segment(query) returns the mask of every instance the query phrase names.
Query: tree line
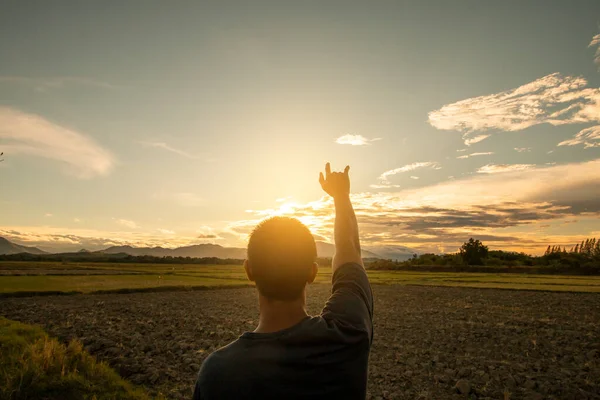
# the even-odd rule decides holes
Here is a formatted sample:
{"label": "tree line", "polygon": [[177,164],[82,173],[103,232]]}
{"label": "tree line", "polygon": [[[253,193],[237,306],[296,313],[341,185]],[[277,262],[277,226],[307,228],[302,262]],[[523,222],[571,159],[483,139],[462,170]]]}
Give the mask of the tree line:
{"label": "tree line", "polygon": [[549,245],[544,255],[546,256],[557,253],[563,253],[582,254],[593,257],[600,257],[600,239],[592,238],[581,242],[581,243],[571,247],[569,251],[567,251],[566,247],[556,246],[551,246]]}
{"label": "tree line", "polygon": [[455,267],[464,270],[475,269],[479,267],[494,267],[499,268],[528,267],[532,270],[538,269],[547,272],[572,272],[590,274],[600,274],[600,239],[593,238],[587,239],[567,250],[567,247],[550,245],[544,254],[540,256],[534,256],[523,253],[498,250],[489,250],[481,241],[471,238],[461,246],[458,252],[438,255],[433,253],[415,255],[406,261],[376,260],[369,263],[369,267],[373,269],[399,269],[415,267]]}
{"label": "tree line", "polygon": [[97,262],[102,263],[132,263],[155,264],[189,264],[212,265],[241,265],[244,260],[236,259],[223,259],[215,257],[184,257],[162,256],[162,257],[147,255],[134,256],[123,253],[113,254],[91,253],[73,253],[51,254],[42,254],[18,253],[20,254],[0,255],[0,261],[23,261],[46,262],[88,262],[93,263]]}
{"label": "tree line", "polygon": [[[8,255],[0,255],[0,261],[18,261],[41,262],[78,262],[101,263],[129,263],[152,264],[187,264],[210,265],[243,265],[244,259],[235,259],[229,258],[225,259],[214,257],[150,256],[152,255],[145,255],[135,256],[124,253],[111,254],[78,252],[79,253],[40,254],[21,253]],[[328,258],[317,258],[318,265],[330,265],[332,259]]]}

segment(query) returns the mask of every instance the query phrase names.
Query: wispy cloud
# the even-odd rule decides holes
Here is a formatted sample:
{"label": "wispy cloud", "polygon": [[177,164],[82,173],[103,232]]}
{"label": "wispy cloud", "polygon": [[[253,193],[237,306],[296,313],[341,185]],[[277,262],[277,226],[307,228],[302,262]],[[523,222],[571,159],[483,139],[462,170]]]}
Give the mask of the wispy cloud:
{"label": "wispy cloud", "polygon": [[120,87],[103,81],[90,78],[69,76],[57,77],[36,77],[14,76],[9,76],[5,75],[0,77],[0,83],[5,84],[10,84],[26,86],[31,88],[39,92],[44,92],[51,89],[59,89],[71,85],[87,86],[104,89],[114,89]]}
{"label": "wispy cloud", "polygon": [[543,123],[554,125],[594,122],[600,121],[600,88],[587,88],[587,82],[583,77],[562,76],[558,72],[513,89],[494,94],[476,97],[445,105],[441,109],[429,112],[429,123],[436,128],[444,130],[454,130],[462,132],[466,144],[472,144],[482,140],[482,135],[472,136],[477,132],[492,130],[511,131],[519,131]]}
{"label": "wispy cloud", "polygon": [[417,176],[410,176],[411,179],[416,180],[421,179]]}
{"label": "wispy cloud", "polygon": [[117,224],[124,226],[131,229],[135,229],[139,228],[138,224],[135,222],[131,220],[125,219],[114,219]]}
{"label": "wispy cloud", "polygon": [[78,132],[53,123],[40,116],[5,107],[0,107],[0,139],[6,140],[1,145],[6,157],[10,154],[24,154],[46,158],[58,161],[67,167],[65,171],[70,174],[80,178],[90,178],[95,176],[108,174],[114,166],[115,160],[111,153],[96,143],[93,139]]}
{"label": "wispy cloud", "polygon": [[171,146],[164,142],[152,142],[142,141],[141,144],[147,147],[158,148],[192,159],[198,159],[199,157],[189,153],[183,150],[181,150]]}
{"label": "wispy cloud", "polygon": [[521,148],[515,147],[514,150],[521,153],[526,152],[530,152],[531,150],[531,148],[523,148],[525,147]]}
{"label": "wispy cloud", "polygon": [[196,237],[199,239],[214,239],[218,238],[218,236],[214,234],[200,234]]}
{"label": "wispy cloud", "polygon": [[158,228],[157,231],[162,234],[167,235],[171,235],[175,234],[175,231],[161,228]]}
{"label": "wispy cloud", "polygon": [[598,65],[598,66],[600,70],[600,34],[594,36],[588,47],[592,47],[597,46],[594,59],[595,64]]}
{"label": "wispy cloud", "polygon": [[583,144],[585,148],[600,147],[600,125],[596,125],[582,130],[573,137],[573,138],[559,143],[558,146],[571,146]]}
{"label": "wispy cloud", "polygon": [[471,145],[482,141],[486,139],[492,135],[486,134],[482,134],[484,135],[478,135],[474,137],[471,138],[463,137],[464,139],[464,144],[467,146],[471,146]]}
{"label": "wispy cloud", "polygon": [[222,240],[223,238],[218,234],[215,231],[212,227],[208,226],[201,226],[200,228],[196,230],[197,235],[196,237],[197,239],[206,240],[210,240],[214,242],[216,240]]}
{"label": "wispy cloud", "polygon": [[491,155],[495,153],[493,152],[475,152],[477,153],[465,154],[467,155],[458,156],[457,159],[466,159],[471,157],[478,156]]}
{"label": "wispy cloud", "polygon": [[382,182],[388,182],[389,177],[397,174],[411,171],[422,168],[429,168],[440,169],[439,163],[433,162],[427,161],[429,162],[417,162],[410,164],[397,168],[383,172],[378,179]]}
{"label": "wispy cloud", "polygon": [[51,213],[47,213],[46,212],[45,217],[53,217],[53,214]]}
{"label": "wispy cloud", "polygon": [[370,187],[374,189],[383,189],[398,188],[402,186],[395,184],[371,184]]}
{"label": "wispy cloud", "polygon": [[476,171],[479,173],[492,174],[509,172],[520,171],[532,168],[536,166],[532,164],[488,164],[481,167]]}
{"label": "wispy cloud", "polygon": [[361,135],[354,135],[349,134],[338,137],[335,142],[339,144],[348,145],[360,146],[365,145],[369,145],[371,142],[381,140],[381,138],[377,138],[369,139]]}

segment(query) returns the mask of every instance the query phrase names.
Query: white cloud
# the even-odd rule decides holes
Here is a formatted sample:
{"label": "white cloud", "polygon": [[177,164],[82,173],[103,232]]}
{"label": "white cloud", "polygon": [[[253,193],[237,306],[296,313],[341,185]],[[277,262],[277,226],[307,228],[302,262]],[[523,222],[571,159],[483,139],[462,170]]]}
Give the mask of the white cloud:
{"label": "white cloud", "polygon": [[395,188],[399,188],[400,186],[401,185],[393,184],[371,184],[370,187],[374,189],[384,189]]}
{"label": "white cloud", "polygon": [[175,232],[171,230],[159,228],[157,230],[158,232],[166,235],[170,235],[175,234]]}
{"label": "white cloud", "polygon": [[471,138],[476,132],[492,130],[513,131],[519,131],[539,124],[546,123],[553,125],[596,122],[600,121],[600,88],[586,88],[588,82],[583,77],[562,76],[558,72],[513,89],[494,94],[476,97],[445,105],[441,109],[429,112],[429,123],[436,128],[444,130],[454,130],[462,132],[465,143],[474,144],[474,140],[481,141],[482,134]]}
{"label": "white cloud", "polygon": [[491,155],[495,153],[493,152],[475,152],[477,153],[465,154],[467,155],[458,156],[457,159],[465,159],[476,156]]}
{"label": "white cloud", "polygon": [[489,164],[482,167],[477,170],[478,173],[492,174],[509,172],[520,171],[532,168],[536,166],[532,164]]}
{"label": "white cloud", "polygon": [[339,144],[352,145],[357,146],[368,145],[374,141],[381,140],[381,138],[368,139],[361,135],[352,135],[349,134],[338,137],[335,142]]}
{"label": "white cloud", "polygon": [[492,135],[486,134],[482,134],[484,135],[478,135],[474,137],[470,138],[464,137],[464,144],[467,146],[480,142],[491,136]]}
{"label": "white cloud", "polygon": [[523,148],[525,147],[521,148],[515,147],[514,150],[521,153],[524,152],[530,152],[531,150],[531,148]]}
{"label": "white cloud", "polygon": [[415,170],[421,168],[426,168],[430,167],[436,169],[440,169],[438,162],[431,162],[417,162],[410,164],[401,167],[386,171],[380,175],[379,180],[382,182],[387,182],[389,176],[395,175],[399,173],[403,173]]}
{"label": "white cloud", "polygon": [[131,229],[136,229],[140,227],[134,222],[134,221],[126,219],[115,219],[115,222],[120,225],[124,226]]}
{"label": "white cloud", "polygon": [[592,47],[597,46],[597,49],[596,49],[594,61],[597,66],[598,64],[599,70],[600,68],[600,34],[594,36],[588,47]]}
{"label": "white cloud", "polygon": [[217,234],[213,228],[207,225],[199,227],[196,231],[197,237],[198,239],[207,240],[224,240],[221,236]]}
{"label": "white cloud", "polygon": [[160,148],[179,155],[192,159],[198,159],[198,156],[193,155],[187,152],[173,147],[164,142],[150,142],[142,141],[141,144],[147,147]]}
{"label": "white cloud", "polygon": [[410,176],[411,179],[416,180],[421,179],[417,176]]}
{"label": "white cloud", "polygon": [[2,143],[2,149],[6,155],[13,154],[24,154],[46,158],[58,161],[65,165],[67,173],[83,179],[108,174],[114,166],[115,162],[114,158],[109,151],[98,145],[95,141],[81,133],[55,124],[37,115],[26,113],[8,107],[0,107],[0,139],[6,140]]}
{"label": "white cloud", "polygon": [[571,139],[560,142],[557,146],[572,146],[576,145],[583,144],[585,148],[600,147],[600,125],[596,125],[582,130]]}

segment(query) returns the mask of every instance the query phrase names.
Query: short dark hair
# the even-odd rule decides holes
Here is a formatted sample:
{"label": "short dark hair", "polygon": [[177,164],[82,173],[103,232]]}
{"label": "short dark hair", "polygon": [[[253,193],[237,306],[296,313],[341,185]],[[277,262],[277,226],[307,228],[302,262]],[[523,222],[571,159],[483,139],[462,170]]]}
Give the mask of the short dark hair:
{"label": "short dark hair", "polygon": [[296,300],[300,297],[308,281],[312,268],[317,256],[316,243],[309,229],[297,219],[288,217],[273,217],[263,221],[256,226],[250,236],[247,251],[247,259],[257,288],[262,295],[270,299],[288,301]]}

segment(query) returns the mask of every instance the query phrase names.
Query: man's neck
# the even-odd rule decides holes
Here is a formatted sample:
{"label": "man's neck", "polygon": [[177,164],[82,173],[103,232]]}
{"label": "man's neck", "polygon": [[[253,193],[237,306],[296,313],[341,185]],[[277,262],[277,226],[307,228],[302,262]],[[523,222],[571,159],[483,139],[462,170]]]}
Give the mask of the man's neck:
{"label": "man's neck", "polygon": [[280,301],[275,301],[267,299],[259,295],[260,316],[258,325],[254,332],[259,333],[270,333],[280,331],[291,327],[297,324],[301,321],[308,315],[305,308],[305,300],[303,295],[297,300],[288,302]]}

